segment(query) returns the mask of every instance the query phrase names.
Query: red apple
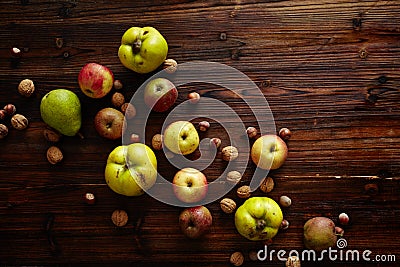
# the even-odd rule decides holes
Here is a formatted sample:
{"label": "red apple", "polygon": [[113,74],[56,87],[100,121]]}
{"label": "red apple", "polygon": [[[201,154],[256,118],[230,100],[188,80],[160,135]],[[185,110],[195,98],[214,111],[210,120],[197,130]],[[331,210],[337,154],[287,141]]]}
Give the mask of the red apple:
{"label": "red apple", "polygon": [[144,100],[147,106],[153,110],[157,112],[164,112],[171,108],[177,99],[178,95],[178,91],[173,83],[167,79],[163,78],[156,78],[147,83],[144,92]]}
{"label": "red apple", "polygon": [[101,98],[108,94],[111,90],[113,86],[114,80],[114,76],[111,70],[104,66],[96,63],[88,63],[82,68],[79,74],[78,79],[79,85],[83,93],[89,97],[94,98]]}
{"label": "red apple", "polygon": [[122,133],[124,122],[124,115],[119,111],[113,108],[104,108],[98,112],[95,117],[94,122],[95,128],[99,135],[105,138],[113,140],[117,139],[122,137]]}
{"label": "red apple", "polygon": [[196,239],[199,238],[205,234],[210,231],[212,224],[212,216],[210,212],[206,207],[202,206],[198,206],[194,207],[187,208],[182,211],[179,217],[179,225],[183,233],[188,237],[192,239]]}
{"label": "red apple", "polygon": [[173,190],[177,198],[183,202],[188,203],[193,203],[197,202],[201,200],[206,196],[208,189],[208,185],[206,177],[203,173],[196,169],[192,168],[184,168],[176,173],[173,179]]}

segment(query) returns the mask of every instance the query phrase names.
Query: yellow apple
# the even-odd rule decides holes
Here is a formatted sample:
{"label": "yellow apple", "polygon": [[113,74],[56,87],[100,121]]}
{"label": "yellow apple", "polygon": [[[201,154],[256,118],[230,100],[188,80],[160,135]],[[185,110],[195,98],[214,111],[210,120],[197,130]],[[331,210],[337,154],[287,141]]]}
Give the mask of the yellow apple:
{"label": "yellow apple", "polygon": [[259,168],[268,170],[271,169],[277,169],[282,166],[286,159],[288,154],[288,149],[286,143],[277,135],[270,134],[268,135],[264,135],[258,138],[254,143],[251,150],[251,156],[252,160]]}
{"label": "yellow apple", "polygon": [[129,145],[116,147],[109,155],[105,171],[105,180],[109,187],[116,193],[128,196],[138,196],[142,194],[153,186],[157,178],[157,161],[154,153],[147,145],[140,143],[134,143]]}
{"label": "yellow apple", "polygon": [[199,137],[198,133],[196,129],[192,123],[188,121],[176,121],[167,126],[164,132],[163,138],[165,147],[169,149],[172,153],[178,154],[187,155],[195,151],[199,145]]}

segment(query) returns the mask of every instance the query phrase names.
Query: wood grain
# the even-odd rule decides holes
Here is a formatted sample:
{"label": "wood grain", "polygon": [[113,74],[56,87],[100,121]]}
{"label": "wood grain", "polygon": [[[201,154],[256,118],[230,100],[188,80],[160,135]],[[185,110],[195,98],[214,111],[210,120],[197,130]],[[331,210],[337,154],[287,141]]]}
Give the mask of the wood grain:
{"label": "wood grain", "polygon": [[[235,230],[233,216],[222,213],[217,202],[206,205],[213,214],[214,223],[210,233],[201,240],[187,240],[179,230],[178,219],[181,208],[166,205],[146,195],[134,198],[116,195],[105,184],[103,173],[108,153],[122,142],[105,140],[98,136],[93,126],[93,116],[102,108],[110,105],[110,96],[97,100],[87,98],[80,92],[77,77],[81,67],[89,61],[107,65],[124,84],[123,93],[128,100],[151,74],[139,75],[124,68],[116,56],[121,36],[131,26],[154,26],[165,36],[169,45],[169,56],[180,63],[202,60],[226,64],[246,74],[262,91],[274,116],[276,130],[286,126],[294,133],[288,143],[289,157],[281,168],[270,173],[275,179],[276,188],[268,195],[276,200],[284,193],[292,198],[294,204],[283,212],[290,223],[290,229],[277,235],[269,249],[303,250],[302,228],[305,221],[314,216],[328,216],[336,221],[339,213],[345,211],[351,216],[351,224],[344,229],[349,249],[371,250],[374,254],[396,255],[399,261],[400,197],[400,74],[400,4],[395,0],[379,1],[324,0],[320,1],[190,1],[177,0],[158,1],[46,1],[21,0],[0,2],[0,106],[14,102],[19,113],[26,115],[31,124],[26,131],[10,130],[9,135],[0,142],[0,265],[69,265],[152,266],[159,264],[170,266],[229,266],[229,255],[237,250],[245,254],[245,266],[284,266],[280,261],[250,261],[248,251],[264,249],[264,243],[246,241]],[[42,136],[45,125],[40,118],[39,108],[41,97],[54,88],[67,88],[77,93],[83,105],[83,125],[81,131],[85,138],[65,137],[59,144],[66,158],[59,166],[52,166],[46,161],[45,152],[50,145]],[[199,83],[180,87],[178,104],[184,101],[188,92],[195,90],[202,95],[222,101],[234,109],[246,126],[258,126],[257,120],[252,112],[238,96],[221,87]],[[151,113],[145,143],[149,145],[152,135],[159,132],[167,114]],[[109,216],[117,208],[125,208],[130,216],[129,224],[121,229],[114,227]],[[36,93],[30,98],[24,98],[17,93],[18,84],[24,77],[35,81]],[[161,175],[171,179],[176,171],[161,152],[156,152]],[[226,166],[219,154],[213,164],[204,171],[210,181],[219,176]],[[211,127],[202,137],[222,136],[224,146],[230,143],[218,122],[211,122]],[[334,262],[325,260],[325,266],[382,266],[377,262]],[[241,185],[249,183],[255,168],[251,162],[241,162],[248,165]],[[82,198],[86,192],[93,192],[97,198],[96,205],[88,206]],[[11,47],[19,47],[23,52],[19,61],[11,57]],[[376,183],[379,189],[375,195],[365,191],[365,184]],[[251,90],[244,88],[238,92],[249,97],[254,96]],[[304,261],[301,266],[320,266],[319,262]],[[233,189],[227,195],[241,204]],[[57,49],[56,38],[62,38],[63,46]],[[221,107],[213,106],[212,112],[220,115]],[[135,231],[138,220],[143,220],[139,231]],[[258,189],[253,195],[264,195]],[[398,266],[392,262],[384,266]]]}

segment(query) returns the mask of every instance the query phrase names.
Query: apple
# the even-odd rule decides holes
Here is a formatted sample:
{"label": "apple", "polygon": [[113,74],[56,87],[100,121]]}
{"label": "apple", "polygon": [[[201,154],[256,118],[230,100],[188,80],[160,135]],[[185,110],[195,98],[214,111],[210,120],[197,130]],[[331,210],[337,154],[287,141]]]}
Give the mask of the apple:
{"label": "apple", "polygon": [[210,212],[206,207],[202,206],[193,207],[187,208],[180,213],[179,220],[179,225],[182,232],[188,237],[192,239],[197,239],[205,234],[210,231],[212,224],[212,216]]}
{"label": "apple", "polygon": [[108,139],[115,140],[121,138],[124,124],[124,116],[122,112],[113,108],[103,108],[95,115],[94,122],[95,128],[99,135],[103,137]]}
{"label": "apple", "polygon": [[286,159],[288,154],[288,149],[286,143],[277,135],[270,134],[268,135],[264,135],[258,138],[254,143],[251,149],[251,156],[252,160],[259,168],[268,170],[271,169],[277,169],[282,166]]}
{"label": "apple", "polygon": [[201,200],[206,196],[208,189],[208,184],[206,176],[198,170],[193,168],[184,168],[176,173],[173,179],[173,191],[177,198],[183,202],[188,203],[193,203],[197,202]]}
{"label": "apple", "polygon": [[168,45],[166,41],[159,31],[152,27],[131,27],[123,34],[118,52],[118,56],[122,64],[129,69],[142,74],[151,72],[158,68],[166,59],[168,51]]}
{"label": "apple", "polygon": [[246,238],[253,241],[272,239],[278,232],[283,219],[283,215],[280,207],[273,199],[266,197],[251,197],[244,202],[236,211],[235,216],[235,226],[239,233]]}
{"label": "apple", "polygon": [[135,143],[125,146],[118,146],[109,154],[105,170],[105,178],[107,185],[115,192],[127,196],[138,196],[142,194],[153,186],[157,178],[157,161],[154,153],[147,145],[140,143]]}
{"label": "apple", "polygon": [[311,249],[319,252],[330,247],[334,247],[337,241],[337,237],[335,227],[335,223],[330,219],[326,217],[313,217],[307,221],[304,225],[303,230],[303,238],[304,244],[307,249]]}
{"label": "apple", "polygon": [[195,127],[191,122],[187,121],[177,121],[168,125],[164,131],[163,138],[164,143],[165,147],[169,149],[172,153],[178,154],[187,155],[195,151],[199,145],[199,136],[197,131]]}
{"label": "apple", "polygon": [[148,107],[157,112],[164,112],[171,108],[177,99],[178,95],[178,92],[175,86],[172,82],[165,78],[155,78],[146,84],[144,91],[144,101]]}
{"label": "apple", "polygon": [[79,74],[78,79],[79,86],[83,93],[89,97],[94,98],[101,98],[108,94],[111,90],[113,86],[114,80],[114,75],[110,69],[102,65],[95,63],[89,63],[83,66]]}

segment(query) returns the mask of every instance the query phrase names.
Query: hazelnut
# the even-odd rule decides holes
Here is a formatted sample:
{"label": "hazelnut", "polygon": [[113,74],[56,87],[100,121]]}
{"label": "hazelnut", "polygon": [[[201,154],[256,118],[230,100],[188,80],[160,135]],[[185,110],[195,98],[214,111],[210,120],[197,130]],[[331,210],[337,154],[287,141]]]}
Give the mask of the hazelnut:
{"label": "hazelnut", "polygon": [[134,134],[131,134],[130,138],[130,142],[133,143],[138,143],[142,140],[140,140],[140,136],[138,134],[132,133]]}
{"label": "hazelnut", "polygon": [[2,124],[0,124],[0,139],[1,139],[5,138],[8,134],[8,127],[6,125]]}
{"label": "hazelnut", "polygon": [[123,87],[123,85],[121,81],[119,80],[114,80],[113,86],[115,90],[121,90]]}
{"label": "hazelnut", "polygon": [[16,111],[16,107],[12,104],[7,104],[3,109],[6,113],[9,117],[10,116],[14,115]]}
{"label": "hazelnut", "polygon": [[209,129],[210,125],[211,124],[207,121],[201,121],[199,124],[199,130],[203,132],[207,131]]}
{"label": "hazelnut", "polygon": [[93,193],[86,193],[84,197],[84,198],[86,202],[86,203],[90,205],[95,204],[95,197]]}
{"label": "hazelnut", "polygon": [[339,218],[339,223],[342,225],[347,225],[349,222],[349,216],[345,213],[341,213],[338,218]]}
{"label": "hazelnut", "polygon": [[22,130],[27,128],[29,123],[26,117],[20,114],[15,114],[11,119],[11,123],[13,127],[14,128],[18,130]]}
{"label": "hazelnut", "polygon": [[282,230],[287,230],[289,227],[289,221],[285,219],[283,219],[281,223],[280,228]]}
{"label": "hazelnut", "polygon": [[18,88],[18,92],[22,95],[26,97],[30,97],[33,93],[34,92],[35,88],[33,81],[29,79],[23,79],[19,84]]}
{"label": "hazelnut", "polygon": [[0,110],[0,120],[2,120],[6,118],[7,114],[8,113],[4,110]]}
{"label": "hazelnut", "polygon": [[233,184],[235,184],[239,183],[242,177],[242,174],[240,172],[236,171],[231,171],[227,173],[227,181],[228,181]]}
{"label": "hazelnut", "polygon": [[47,151],[47,158],[49,162],[49,163],[53,164],[53,165],[58,163],[62,161],[63,157],[63,155],[61,151],[58,147],[54,146],[51,146]]}
{"label": "hazelnut", "polygon": [[260,186],[260,190],[265,193],[268,193],[272,191],[274,187],[274,181],[271,177],[268,177],[264,178]]}
{"label": "hazelnut", "polygon": [[130,119],[136,116],[136,108],[130,103],[123,103],[120,108],[122,113],[124,114],[127,119]]}
{"label": "hazelnut", "polygon": [[343,228],[336,226],[335,229],[335,234],[341,237],[344,235],[344,231]]}
{"label": "hazelnut", "polygon": [[210,145],[214,145],[217,149],[219,148],[222,142],[220,138],[211,138],[210,141]]}
{"label": "hazelnut", "polygon": [[291,131],[287,128],[284,128],[280,129],[278,134],[279,136],[280,137],[285,141],[289,140],[291,136]]}
{"label": "hazelnut", "polygon": [[157,150],[161,150],[163,146],[162,141],[162,135],[160,134],[155,134],[152,138],[152,145],[153,149]]}
{"label": "hazelnut", "polygon": [[113,105],[117,108],[119,108],[125,103],[125,99],[124,95],[118,92],[115,92],[112,96],[112,97],[111,101]]}
{"label": "hazelnut", "polygon": [[223,212],[227,213],[228,214],[232,213],[236,209],[236,205],[235,201],[229,198],[225,198],[220,201],[220,206]]}
{"label": "hazelnut", "polygon": [[188,98],[190,102],[190,103],[195,104],[199,102],[200,100],[200,95],[196,92],[192,92],[188,94]]}
{"label": "hazelnut", "polygon": [[115,226],[122,227],[126,225],[128,221],[128,215],[126,211],[122,210],[115,210],[112,214],[111,219]]}
{"label": "hazelnut", "polygon": [[43,134],[45,138],[47,141],[56,143],[57,142],[61,139],[62,135],[57,131],[53,129],[47,128],[45,130],[44,128]]}
{"label": "hazelnut", "polygon": [[231,161],[235,160],[238,156],[238,151],[236,147],[232,146],[227,146],[222,149],[222,156],[223,160],[227,161]]}
{"label": "hazelnut", "polygon": [[248,127],[246,130],[246,132],[249,138],[251,139],[256,137],[258,133],[257,129],[254,127]]}
{"label": "hazelnut", "polygon": [[253,250],[249,252],[249,259],[252,261],[257,261],[258,259],[258,255],[257,257],[258,252],[254,250]]}
{"label": "hazelnut", "polygon": [[177,63],[174,59],[166,59],[163,64],[163,68],[166,72],[171,74],[176,72],[178,64]]}
{"label": "hazelnut", "polygon": [[291,199],[287,196],[281,196],[279,200],[279,204],[280,203],[282,207],[289,207],[291,204]]}
{"label": "hazelnut", "polygon": [[240,198],[249,198],[251,194],[250,187],[246,185],[242,186],[237,189],[237,196]]}
{"label": "hazelnut", "polygon": [[230,263],[234,265],[235,266],[241,266],[244,262],[244,255],[240,252],[234,252],[230,257]]}
{"label": "hazelnut", "polygon": [[301,265],[300,260],[298,256],[289,256],[285,264],[286,267],[300,267]]}

